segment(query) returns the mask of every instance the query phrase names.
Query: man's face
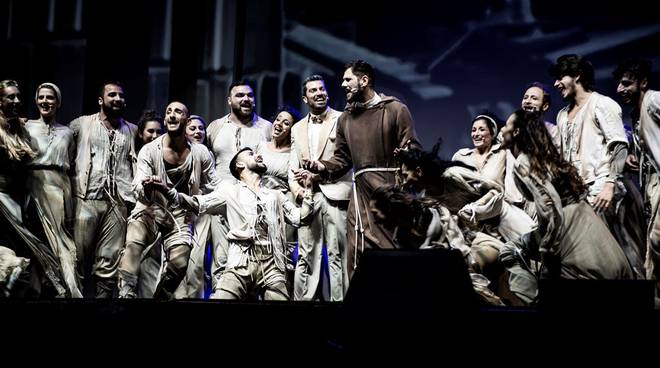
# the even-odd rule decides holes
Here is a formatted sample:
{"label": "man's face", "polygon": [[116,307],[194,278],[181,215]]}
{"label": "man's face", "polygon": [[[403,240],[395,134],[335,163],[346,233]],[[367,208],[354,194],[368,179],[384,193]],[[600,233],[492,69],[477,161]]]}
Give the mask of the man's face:
{"label": "man's face", "polygon": [[239,157],[237,159],[237,163],[240,163],[244,165],[245,169],[249,169],[251,171],[259,174],[263,174],[267,168],[263,161],[262,157],[251,150],[247,150],[240,153]]}
{"label": "man's face", "polygon": [[642,84],[646,85],[646,81],[641,82],[636,78],[632,77],[629,73],[625,73],[619,81],[617,88],[617,93],[621,99],[624,104],[637,104],[640,98],[642,89]]}
{"label": "man's face", "polygon": [[0,90],[0,108],[4,114],[8,118],[13,118],[18,117],[21,105],[21,96],[20,92],[18,88],[14,86],[10,86]]}
{"label": "man's face", "polygon": [[523,97],[521,105],[522,109],[530,112],[535,111],[539,111],[544,112],[548,110],[549,106],[548,104],[544,102],[543,94],[543,90],[541,88],[533,86],[528,89],[525,93]]}
{"label": "man's face", "polygon": [[55,93],[52,89],[48,88],[41,88],[38,92],[36,99],[36,103],[40,114],[43,117],[51,117],[55,115],[58,105],[57,97]]}
{"label": "man's face", "polygon": [[189,114],[186,106],[179,102],[171,102],[167,107],[165,113],[165,124],[168,134],[172,134],[179,135],[184,131],[186,122]]}
{"label": "man's face", "polygon": [[103,96],[99,98],[99,104],[105,114],[109,117],[116,118],[123,117],[125,111],[126,105],[123,88],[114,84],[109,84],[104,87],[104,91]]}
{"label": "man's face", "polygon": [[241,86],[236,86],[230,91],[230,95],[228,98],[228,103],[232,112],[239,117],[252,117],[255,107],[255,98],[254,93],[251,87],[247,85],[239,85]]}
{"label": "man's face", "polygon": [[563,101],[568,101],[574,99],[576,94],[577,86],[577,78],[566,75],[555,81],[554,86],[558,90],[562,97]]}
{"label": "man's face", "polygon": [[325,86],[324,81],[320,80],[313,81],[307,82],[306,87],[306,92],[304,97],[303,95],[303,102],[307,104],[311,110],[324,110],[327,106],[329,100],[327,92]]}
{"label": "man's face", "polygon": [[518,133],[515,131],[514,124],[515,118],[515,114],[512,114],[507,120],[505,125],[502,129],[503,147],[506,148],[511,148],[513,145],[514,135]]}
{"label": "man's face", "polygon": [[355,102],[364,101],[364,91],[366,87],[367,83],[367,78],[363,76],[364,77],[359,77],[353,73],[351,67],[345,71],[343,77],[342,88],[344,89],[346,96],[346,102]]}

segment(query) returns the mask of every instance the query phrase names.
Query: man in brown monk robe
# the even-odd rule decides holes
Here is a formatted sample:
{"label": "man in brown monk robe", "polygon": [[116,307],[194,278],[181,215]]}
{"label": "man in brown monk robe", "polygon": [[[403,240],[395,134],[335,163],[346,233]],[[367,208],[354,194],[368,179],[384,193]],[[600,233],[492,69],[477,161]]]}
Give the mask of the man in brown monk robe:
{"label": "man in brown monk robe", "polygon": [[347,105],[344,113],[338,118],[335,153],[329,160],[311,161],[304,164],[310,171],[319,173],[322,180],[333,181],[339,179],[352,168],[354,169],[353,184],[353,191],[348,208],[347,261],[349,276],[352,276],[364,248],[390,249],[399,247],[393,240],[392,230],[375,223],[369,209],[370,197],[376,188],[395,184],[396,162],[393,151],[409,143],[411,147],[421,148],[414,127],[414,123],[407,106],[395,98],[376,93],[374,89],[375,75],[374,68],[364,60],[350,61],[345,65],[342,86],[346,94]]}

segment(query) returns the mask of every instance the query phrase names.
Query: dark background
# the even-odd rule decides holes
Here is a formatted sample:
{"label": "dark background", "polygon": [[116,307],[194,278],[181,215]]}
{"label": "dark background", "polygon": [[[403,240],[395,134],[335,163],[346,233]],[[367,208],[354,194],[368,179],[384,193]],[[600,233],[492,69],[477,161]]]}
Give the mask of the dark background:
{"label": "dark background", "polygon": [[[118,80],[124,84],[128,105],[127,118],[135,123],[145,107],[163,111],[167,102],[176,98],[210,121],[227,113],[226,88],[234,78],[243,77],[256,89],[258,113],[269,120],[279,104],[286,103],[302,109],[300,83],[308,75],[317,73],[326,76],[333,108],[341,109],[345,98],[339,88],[344,61],[357,58],[365,59],[377,67],[377,91],[399,97],[409,105],[423,143],[429,148],[440,136],[444,141],[442,154],[449,157],[456,149],[470,145],[470,118],[487,108],[504,118],[518,107],[526,85],[534,80],[553,85],[546,68],[563,53],[580,53],[592,61],[596,69],[596,90],[614,97],[616,85],[610,74],[618,62],[632,55],[653,59],[657,71],[660,64],[660,17],[645,1],[607,2],[555,0],[463,1],[458,2],[424,1],[363,2],[340,0],[321,2],[294,0],[154,0],[150,1],[30,0],[4,0],[0,1],[0,79],[16,79],[22,87],[28,117],[38,116],[32,99],[37,85],[48,80],[61,86],[64,102],[58,118],[63,122],[97,111],[97,89],[104,80]],[[553,88],[553,108],[547,118],[551,122],[562,103]]]}

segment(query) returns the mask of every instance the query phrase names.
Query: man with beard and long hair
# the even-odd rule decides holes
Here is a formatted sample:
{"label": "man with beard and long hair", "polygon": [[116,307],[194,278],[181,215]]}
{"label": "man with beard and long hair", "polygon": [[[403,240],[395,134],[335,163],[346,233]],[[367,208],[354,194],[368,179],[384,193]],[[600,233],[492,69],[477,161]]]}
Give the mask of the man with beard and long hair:
{"label": "man with beard and long hair", "polygon": [[[231,181],[235,182],[237,180],[230,174],[229,163],[240,148],[248,147],[256,151],[259,145],[271,139],[272,124],[255,113],[256,103],[254,90],[246,81],[240,80],[232,83],[228,91],[227,104],[230,110],[229,114],[210,123],[207,129],[207,145],[214,155],[216,164],[216,173],[221,180]],[[219,216],[215,216],[211,222],[211,237],[213,257],[212,270],[212,283],[215,287],[220,273],[224,269],[227,258],[227,243],[226,236],[228,229],[227,220]]]}
{"label": "man with beard and long hair", "polygon": [[359,60],[347,63],[344,70],[342,86],[346,94],[347,105],[345,111],[338,119],[334,154],[330,159],[305,161],[303,165],[320,174],[327,180],[338,180],[353,167],[353,196],[349,202],[348,215],[348,224],[349,230],[347,236],[348,241],[347,262],[349,278],[353,274],[364,248],[392,249],[398,247],[393,240],[392,228],[375,223],[369,210],[369,199],[375,189],[382,186],[395,184],[397,165],[394,155],[394,150],[408,144],[412,147],[420,147],[414,127],[414,123],[407,106],[395,98],[376,93],[374,89],[375,81],[375,72],[373,67],[365,61]]}
{"label": "man with beard and long hair", "polygon": [[[646,213],[646,224],[648,225],[647,250],[645,265],[647,278],[651,279],[660,280],[660,268],[658,264],[660,257],[660,217],[657,212],[660,205],[660,182],[658,174],[660,169],[660,92],[650,89],[650,81],[652,73],[652,63],[648,60],[637,58],[632,58],[621,63],[612,74],[618,84],[617,91],[623,103],[632,106],[631,117],[634,124],[633,130],[635,149],[629,156],[627,163],[630,168],[639,172]],[[657,283],[657,290],[660,290],[660,283]]]}
{"label": "man with beard and long hair", "polygon": [[[514,179],[520,191],[536,208],[538,228],[530,233],[508,243],[500,252],[500,258],[511,272],[510,287],[519,297],[529,303],[535,299],[537,287],[536,278],[589,279],[630,279],[634,277],[625,255],[616,240],[586,200],[588,189],[574,166],[562,157],[555,148],[538,112],[517,111],[508,118],[503,131],[504,144],[516,158],[514,166]],[[512,271],[512,264],[520,263],[519,273]],[[530,266],[533,259],[538,267]]]}
{"label": "man with beard and long hair", "polygon": [[554,85],[568,104],[557,114],[557,124],[561,139],[561,154],[564,159],[574,165],[588,190],[588,201],[605,222],[623,249],[634,271],[639,277],[643,277],[643,259],[641,255],[646,244],[641,228],[633,219],[641,218],[641,214],[625,213],[635,208],[628,203],[634,200],[636,188],[632,186],[625,187],[622,175],[627,155],[628,140],[623,125],[621,107],[612,99],[594,91],[594,69],[591,63],[578,55],[571,54],[559,57],[556,63],[550,67],[549,73],[555,80]]}
{"label": "man with beard and long hair", "polygon": [[72,189],[75,200],[74,240],[76,244],[79,274],[82,278],[83,296],[88,297],[106,298],[112,297],[116,288],[116,275],[119,253],[125,243],[127,210],[135,201],[131,185],[135,170],[135,150],[134,143],[137,127],[123,118],[126,105],[123,87],[117,82],[107,82],[102,85],[98,97],[99,113],[82,116],[70,122],[69,127],[73,130],[77,148],[74,177],[72,179]]}
{"label": "man with beard and long hair", "polygon": [[[268,170],[261,157],[248,147],[239,150],[229,163],[230,171],[236,181],[223,181],[210,194],[190,196],[171,186],[157,180],[152,183],[154,188],[165,194],[170,202],[199,214],[223,214],[228,219],[229,229],[227,236],[229,243],[229,253],[226,268],[221,275],[212,298],[219,299],[234,299],[243,300],[254,294],[262,296],[264,300],[288,300],[289,296],[286,284],[286,235],[285,222],[297,227],[309,221],[314,208],[312,191],[305,191],[300,209],[281,191],[268,188],[262,184],[262,175]],[[302,181],[306,188],[311,188],[311,178]]]}
{"label": "man with beard and long hair", "polygon": [[174,292],[185,275],[190,255],[192,238],[191,231],[195,217],[192,212],[169,204],[161,193],[150,190],[149,182],[157,181],[188,195],[202,194],[203,189],[210,191],[216,183],[214,164],[211,154],[205,146],[187,141],[185,133],[186,123],[189,115],[188,108],[180,102],[172,102],[166,107],[165,118],[166,134],[145,145],[140,151],[133,186],[138,201],[129,218],[126,239],[126,245],[121,256],[118,269],[119,291],[119,298],[135,298],[141,257],[144,249],[161,239],[165,256],[165,264],[154,293],[155,299],[172,299]]}
{"label": "man with beard and long hair", "polygon": [[[299,257],[297,261],[294,282],[294,300],[312,300],[317,297],[322,278],[322,250],[324,243],[327,249],[330,296],[330,301],[342,301],[348,286],[348,277],[346,271],[346,212],[351,191],[350,171],[338,180],[330,182],[317,182],[314,197],[315,213],[309,226],[302,226],[299,232]],[[305,193],[305,189],[295,179],[294,173],[302,169],[301,162],[306,159],[328,159],[334,154],[337,129],[337,121],[341,113],[328,106],[329,99],[324,80],[320,75],[311,75],[302,82],[302,100],[309,108],[309,114],[291,128],[292,145],[290,162],[289,185],[296,198],[301,199]]]}

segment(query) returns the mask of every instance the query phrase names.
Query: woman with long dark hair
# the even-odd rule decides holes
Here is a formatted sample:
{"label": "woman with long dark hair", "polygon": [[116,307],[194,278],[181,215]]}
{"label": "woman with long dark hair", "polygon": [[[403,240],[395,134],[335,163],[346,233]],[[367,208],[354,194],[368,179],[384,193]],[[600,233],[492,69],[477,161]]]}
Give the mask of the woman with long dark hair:
{"label": "woman with long dark hair", "polygon": [[438,158],[439,142],[431,152],[425,152],[418,149],[403,149],[397,151],[397,157],[401,163],[400,174],[400,180],[407,189],[417,193],[422,196],[437,200],[453,214],[459,216],[459,224],[462,229],[469,228],[487,233],[498,238],[502,236],[505,240],[510,240],[530,231],[534,228],[535,224],[521,209],[514,208],[504,201],[503,194],[503,188],[500,182],[490,179],[463,161],[446,161]]}
{"label": "woman with long dark hair", "polygon": [[[516,160],[514,167],[514,180],[521,193],[535,205],[538,221],[538,229],[508,244],[507,251],[501,251],[500,258],[506,262],[535,260],[539,268],[525,267],[539,278],[590,279],[633,279],[633,273],[623,252],[603,221],[598,216],[586,200],[586,188],[575,167],[561,157],[554,145],[538,113],[518,110],[510,116],[503,130],[503,138],[505,146],[510,149]],[[521,285],[527,292],[529,300],[534,298],[535,286],[528,283],[535,280],[527,278],[526,285]]]}

